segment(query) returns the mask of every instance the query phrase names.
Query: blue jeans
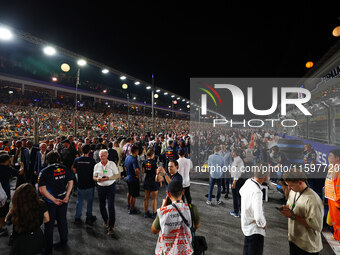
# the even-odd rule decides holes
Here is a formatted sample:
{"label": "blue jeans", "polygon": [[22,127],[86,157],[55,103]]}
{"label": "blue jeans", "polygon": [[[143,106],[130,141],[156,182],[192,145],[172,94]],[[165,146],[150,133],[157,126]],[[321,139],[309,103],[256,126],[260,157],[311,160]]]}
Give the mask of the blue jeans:
{"label": "blue jeans", "polygon": [[83,201],[84,199],[85,198],[87,202],[87,207],[86,216],[88,217],[92,216],[92,212],[94,195],[94,186],[93,188],[85,189],[77,189],[77,193],[76,210],[75,218],[81,218],[82,214]]}
{"label": "blue jeans", "polygon": [[217,179],[210,177],[209,182],[209,187],[208,200],[211,201],[211,198],[215,182],[217,182],[217,193],[216,200],[219,201],[221,196],[221,192],[222,180],[221,178]]}
{"label": "blue jeans", "polygon": [[[116,188],[116,184],[114,182],[112,185],[108,186],[102,186],[98,185],[97,189],[98,189],[99,202],[100,206],[100,210],[102,217],[105,223],[108,219],[109,221],[109,227],[114,227],[115,223],[115,208],[114,204]],[[108,202],[108,211],[107,213],[106,204],[106,199]]]}

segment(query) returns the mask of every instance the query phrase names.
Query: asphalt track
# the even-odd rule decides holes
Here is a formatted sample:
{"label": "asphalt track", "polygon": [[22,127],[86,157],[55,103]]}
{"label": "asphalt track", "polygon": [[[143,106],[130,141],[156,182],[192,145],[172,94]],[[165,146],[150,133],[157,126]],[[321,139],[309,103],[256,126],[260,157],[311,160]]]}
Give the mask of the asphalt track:
{"label": "asphalt track", "polygon": [[[68,248],[64,251],[54,251],[55,255],[61,254],[66,255],[71,254],[78,255],[123,254],[145,254],[150,255],[154,254],[157,237],[151,233],[151,229],[152,219],[144,219],[143,214],[137,215],[128,215],[126,207],[126,195],[127,185],[123,182],[117,186],[115,205],[116,211],[116,227],[115,225],[116,238],[109,237],[102,226],[102,222],[99,210],[98,198],[96,192],[94,203],[94,214],[99,218],[93,227],[85,225],[77,226],[73,223],[75,211],[76,197],[72,196],[69,203],[68,211],[69,237]],[[229,212],[232,208],[232,199],[226,199],[222,195],[222,205],[216,205],[216,200],[213,198],[213,205],[209,206],[205,203],[208,190],[207,182],[200,179],[195,179],[191,186],[191,193],[194,203],[198,208],[201,220],[201,227],[196,234],[205,236],[208,244],[208,250],[205,254],[242,254],[243,244],[243,235],[240,226],[240,218],[235,218],[229,215]],[[267,234],[265,239],[264,254],[271,255],[289,254],[289,248],[287,234],[287,220],[279,214],[275,207],[279,206],[279,199],[283,196],[273,189],[269,189],[269,201],[264,204],[265,215],[268,223]],[[7,246],[8,238],[0,237],[0,254],[9,254],[9,247]],[[323,244],[324,248],[320,254],[325,255],[335,254],[323,237]],[[142,190],[141,194],[136,203],[137,207],[143,211],[143,200],[144,192]],[[163,186],[160,190],[158,198],[158,206],[165,196],[165,187]],[[59,235],[55,227],[54,236],[55,242],[59,241]],[[85,213],[85,205],[84,204],[83,215],[83,221]],[[216,186],[213,193],[216,194]]]}

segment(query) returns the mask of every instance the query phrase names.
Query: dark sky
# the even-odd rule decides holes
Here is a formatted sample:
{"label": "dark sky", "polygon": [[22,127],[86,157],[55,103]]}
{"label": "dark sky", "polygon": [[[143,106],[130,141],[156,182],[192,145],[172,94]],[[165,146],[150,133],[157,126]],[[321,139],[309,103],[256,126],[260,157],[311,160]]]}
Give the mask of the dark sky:
{"label": "dark sky", "polygon": [[249,5],[244,1],[240,4],[211,4],[209,0],[201,4],[194,2],[190,4],[186,1],[163,1],[144,3],[128,3],[122,4],[117,1],[19,1],[2,1],[0,9],[0,22],[29,33],[55,44],[147,81],[151,82],[151,74],[154,72],[156,85],[189,98],[189,77],[301,77],[306,71],[304,65],[307,60],[317,61],[338,40],[331,35],[334,26],[340,25],[340,8],[339,1],[317,1],[316,5],[308,1],[303,6],[281,4],[275,1],[275,5]]}

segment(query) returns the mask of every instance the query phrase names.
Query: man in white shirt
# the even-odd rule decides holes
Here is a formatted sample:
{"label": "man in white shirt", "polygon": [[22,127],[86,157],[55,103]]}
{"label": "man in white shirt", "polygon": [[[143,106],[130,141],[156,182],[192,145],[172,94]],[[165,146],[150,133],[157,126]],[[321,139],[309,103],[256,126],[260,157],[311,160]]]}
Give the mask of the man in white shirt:
{"label": "man in white shirt", "polygon": [[241,198],[239,192],[239,191],[242,186],[244,182],[245,181],[241,178],[243,171],[244,173],[244,163],[240,156],[238,155],[242,152],[236,149],[233,149],[232,154],[233,160],[230,171],[231,172],[232,184],[232,189],[233,205],[234,211],[231,211],[230,214],[231,215],[235,217],[240,217],[239,215],[241,204]]}
{"label": "man in white shirt", "polygon": [[244,244],[244,248],[243,255],[262,255],[263,253],[264,240],[266,227],[266,221],[263,210],[263,202],[262,183],[268,179],[268,172],[263,170],[262,167],[255,166],[254,173],[254,178],[248,179],[242,187],[239,192],[241,196],[241,227],[244,235],[245,235]]}
{"label": "man in white shirt", "polygon": [[[115,185],[116,179],[120,177],[118,169],[116,165],[113,161],[108,160],[108,150],[100,150],[99,155],[101,161],[95,165],[93,175],[93,179],[97,182],[98,186],[98,194],[100,207],[100,211],[104,222],[103,225],[107,230],[107,235],[114,235],[113,229],[115,222],[115,212],[114,201],[116,188]],[[108,201],[108,213],[106,207],[106,198]]]}
{"label": "man in white shirt", "polygon": [[178,168],[178,173],[182,175],[183,181],[183,186],[184,192],[183,201],[185,202],[184,196],[186,199],[188,204],[191,204],[190,185],[190,179],[189,172],[190,174],[190,169],[192,169],[192,163],[190,159],[185,158],[185,151],[182,147],[179,151],[179,159],[177,160],[178,162],[179,167]]}

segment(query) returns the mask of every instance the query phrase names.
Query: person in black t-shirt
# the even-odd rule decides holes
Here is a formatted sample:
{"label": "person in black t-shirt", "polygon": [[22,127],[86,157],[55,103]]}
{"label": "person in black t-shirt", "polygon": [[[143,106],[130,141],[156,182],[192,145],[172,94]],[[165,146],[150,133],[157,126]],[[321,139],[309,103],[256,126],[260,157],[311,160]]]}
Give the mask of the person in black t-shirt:
{"label": "person in black t-shirt", "polygon": [[168,163],[172,160],[176,160],[178,159],[178,155],[176,149],[174,147],[174,142],[173,140],[169,140],[168,144],[170,145],[165,149],[163,154],[162,155],[164,165],[164,169],[165,168],[167,172],[168,170]]}
{"label": "person in black t-shirt", "polygon": [[168,166],[168,173],[163,167],[159,167],[156,172],[157,174],[155,180],[156,178],[156,182],[165,182],[166,186],[166,190],[167,189],[167,185],[172,181],[180,181],[182,184],[183,180],[182,175],[178,173],[178,161],[173,159],[169,161]]}
{"label": "person in black t-shirt", "polygon": [[118,165],[118,161],[119,159],[117,151],[114,149],[113,148],[113,144],[111,141],[108,145],[108,160],[112,161],[117,165]]}
{"label": "person in black t-shirt", "polygon": [[[154,159],[155,155],[155,151],[153,149],[149,149],[147,152],[147,159],[143,162],[142,167],[142,172],[145,173],[144,188],[145,192],[144,205],[145,212],[144,217],[146,218],[150,217],[155,218],[157,213],[157,198],[159,186],[159,183],[155,181],[157,165]],[[148,208],[148,203],[150,196],[151,193],[152,205],[152,214],[149,213]]]}
{"label": "person in black t-shirt", "polygon": [[78,177],[78,181],[77,198],[76,206],[75,223],[80,225],[82,222],[81,220],[83,201],[85,197],[87,202],[86,220],[86,224],[92,225],[96,218],[96,217],[92,215],[93,201],[94,195],[95,183],[93,179],[93,175],[94,167],[96,164],[95,160],[89,157],[90,145],[82,145],[82,149],[84,156],[79,157],[74,160],[73,167],[74,173],[76,173]]}
{"label": "person in black t-shirt", "polygon": [[[51,254],[53,246],[56,248],[66,248],[68,237],[68,229],[66,216],[68,203],[73,184],[74,175],[69,169],[60,163],[60,156],[58,152],[51,151],[47,154],[46,158],[48,166],[41,171],[38,178],[38,182],[39,190],[42,195],[44,200],[46,203],[50,217],[50,221],[44,225],[45,250],[44,254]],[[60,242],[54,245],[53,244],[53,232],[55,219],[57,221],[60,238]]]}
{"label": "person in black t-shirt", "polygon": [[9,166],[10,161],[10,157],[7,151],[0,151],[0,181],[1,185],[5,192],[7,196],[7,201],[4,206],[3,205],[0,209],[0,236],[7,235],[8,233],[7,229],[2,227],[5,220],[5,218],[9,210],[10,198],[10,185],[9,180],[11,176],[16,176],[24,174],[24,167],[22,162],[20,162],[20,167],[19,171]]}

